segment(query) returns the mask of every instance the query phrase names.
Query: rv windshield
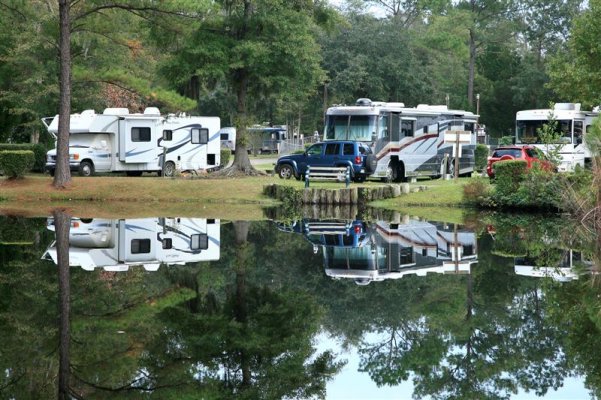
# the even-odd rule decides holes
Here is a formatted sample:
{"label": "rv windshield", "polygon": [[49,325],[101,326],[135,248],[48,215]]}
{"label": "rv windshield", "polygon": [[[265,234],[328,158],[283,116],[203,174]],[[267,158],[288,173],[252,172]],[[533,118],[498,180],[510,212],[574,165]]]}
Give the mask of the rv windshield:
{"label": "rv windshield", "polygon": [[[542,129],[544,125],[548,124],[549,120],[521,120],[516,122],[516,143],[521,144],[542,144],[543,142],[539,136],[538,132]],[[572,120],[557,120],[558,132],[561,136],[559,143],[571,143],[572,141],[571,135],[572,129]]]}
{"label": "rv windshield", "polygon": [[372,135],[376,133],[377,129],[376,122],[377,121],[376,116],[362,115],[329,115],[327,118],[325,132],[326,132],[325,137],[328,140],[349,140],[370,142],[373,140]]}

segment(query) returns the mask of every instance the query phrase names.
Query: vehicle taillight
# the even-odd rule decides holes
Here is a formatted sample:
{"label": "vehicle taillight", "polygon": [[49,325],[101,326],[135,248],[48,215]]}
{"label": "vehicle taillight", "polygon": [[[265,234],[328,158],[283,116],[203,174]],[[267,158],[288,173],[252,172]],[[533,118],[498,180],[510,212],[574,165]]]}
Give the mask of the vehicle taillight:
{"label": "vehicle taillight", "polygon": [[357,234],[361,232],[361,226],[357,225],[354,228],[355,233]]}
{"label": "vehicle taillight", "polygon": [[360,156],[356,156],[355,159],[354,163],[357,164],[361,164],[362,162],[362,157]]}

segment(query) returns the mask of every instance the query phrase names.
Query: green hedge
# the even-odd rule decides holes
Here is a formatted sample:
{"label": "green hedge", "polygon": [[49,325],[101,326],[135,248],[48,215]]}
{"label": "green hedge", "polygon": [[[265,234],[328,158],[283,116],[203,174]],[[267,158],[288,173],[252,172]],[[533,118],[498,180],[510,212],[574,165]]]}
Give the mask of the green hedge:
{"label": "green hedge", "polygon": [[523,160],[509,160],[507,161],[498,161],[492,166],[494,167],[495,179],[497,186],[497,191],[508,193],[515,192],[524,178],[527,168],[527,162]]}
{"label": "green hedge", "polygon": [[33,151],[29,150],[6,150],[4,151],[0,151],[0,168],[4,173],[6,175],[11,178],[16,178],[24,176],[25,172],[31,170],[35,160]]}
{"label": "green hedge", "polygon": [[221,161],[221,167],[226,167],[229,162],[231,155],[231,150],[229,149],[221,149],[220,153]]}
{"label": "green hedge", "polygon": [[489,153],[489,151],[488,146],[480,143],[476,145],[475,152],[475,167],[476,171],[483,171],[485,168],[487,164],[487,160]]}
{"label": "green hedge", "polygon": [[35,144],[23,143],[19,144],[7,143],[0,143],[0,151],[9,150],[9,151],[28,150],[33,151],[35,159],[32,170],[36,172],[43,172],[46,161],[46,155],[47,151],[46,147],[42,144]]}

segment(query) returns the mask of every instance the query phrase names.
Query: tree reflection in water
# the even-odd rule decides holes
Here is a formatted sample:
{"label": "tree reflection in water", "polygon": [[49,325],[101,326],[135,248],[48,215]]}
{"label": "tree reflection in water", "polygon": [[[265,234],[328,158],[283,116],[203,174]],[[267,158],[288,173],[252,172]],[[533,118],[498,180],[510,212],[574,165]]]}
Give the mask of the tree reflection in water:
{"label": "tree reflection in water", "polygon": [[56,242],[58,273],[59,301],[60,318],[59,327],[59,360],[58,383],[58,400],[65,400],[71,398],[70,381],[70,343],[71,339],[70,332],[70,277],[69,254],[69,235],[71,220],[71,216],[63,210],[55,210],[53,213],[54,225],[56,236]]}
{"label": "tree reflection in water", "polygon": [[[240,398],[324,397],[327,383],[341,368],[331,353],[316,353],[312,339],[321,331],[360,350],[361,368],[378,385],[396,385],[408,379],[414,382],[414,397],[453,398],[506,398],[521,390],[544,396],[564,383],[567,376],[582,375],[593,394],[599,395],[601,384],[601,319],[598,314],[600,289],[597,273],[586,260],[599,261],[598,237],[579,237],[578,229],[550,218],[482,216],[468,227],[478,236],[477,262],[467,274],[407,275],[359,286],[349,279],[334,280],[324,274],[323,253],[313,254],[313,245],[302,236],[280,232],[268,222],[223,223],[220,260],[159,268],[155,273],[134,267],[123,273],[96,270],[90,273],[77,268],[59,270],[58,286],[56,265],[38,259],[51,239],[33,223],[42,243],[27,251],[24,246],[0,247],[0,328],[5,341],[0,357],[0,366],[5,373],[0,379],[0,398],[51,398],[65,393],[78,398],[178,398],[191,397]],[[528,258],[537,267],[548,267],[568,253],[575,279],[565,282],[517,275],[517,260]],[[63,318],[57,331],[56,318],[57,298],[67,299],[70,282],[71,302],[59,301]],[[57,247],[64,233],[58,214],[55,220]],[[16,242],[8,237],[4,218],[0,224],[1,242]]]}

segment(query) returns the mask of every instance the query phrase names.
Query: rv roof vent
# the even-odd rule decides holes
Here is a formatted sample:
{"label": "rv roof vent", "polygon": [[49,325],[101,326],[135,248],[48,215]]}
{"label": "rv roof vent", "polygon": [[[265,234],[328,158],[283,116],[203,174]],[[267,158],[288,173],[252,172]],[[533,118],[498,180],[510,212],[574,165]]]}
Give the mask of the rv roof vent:
{"label": "rv roof vent", "polygon": [[372,105],[372,101],[368,98],[360,98],[356,101],[356,105],[359,106],[370,106]]}
{"label": "rv roof vent", "polygon": [[129,114],[129,112],[127,108],[106,108],[103,112],[104,115],[125,115]]}
{"label": "rv roof vent", "polygon": [[143,115],[160,115],[160,112],[158,108],[156,107],[147,107],[144,111]]}
{"label": "rv roof vent", "polygon": [[579,111],[580,109],[581,103],[557,103],[553,106],[555,110],[570,110]]}
{"label": "rv roof vent", "polygon": [[416,109],[420,110],[431,111],[447,111],[448,109],[446,105],[434,105],[422,104],[418,104],[416,108]]}
{"label": "rv roof vent", "polygon": [[404,103],[400,102],[389,102],[385,105],[392,107],[398,107],[403,108],[405,107]]}

